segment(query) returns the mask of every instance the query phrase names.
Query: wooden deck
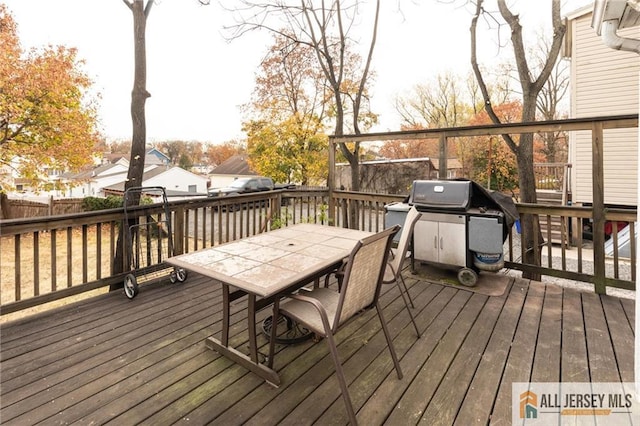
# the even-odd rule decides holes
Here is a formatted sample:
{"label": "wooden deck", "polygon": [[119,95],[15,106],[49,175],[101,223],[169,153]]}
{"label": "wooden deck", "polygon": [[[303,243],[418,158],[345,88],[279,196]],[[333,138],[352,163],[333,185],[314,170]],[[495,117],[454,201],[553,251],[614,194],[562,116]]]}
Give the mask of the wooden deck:
{"label": "wooden deck", "polygon": [[[161,283],[144,287],[132,302],[121,293],[113,293],[1,326],[1,401],[0,420],[4,425],[51,424],[207,424],[346,424],[348,420],[325,342],[280,346],[275,363],[284,384],[276,389],[204,346],[204,338],[220,330],[221,288],[192,273],[184,284]],[[633,381],[634,301],[576,291],[510,277],[502,296],[491,296],[429,282],[407,272],[408,282],[416,307],[414,312],[424,335],[417,340],[395,286],[385,286],[381,301],[402,364],[404,379],[396,377],[375,312],[368,312],[338,333],[339,348],[358,419],[362,425],[430,424],[511,424],[511,383],[515,381]],[[245,348],[246,317],[242,298],[234,304],[232,339],[239,348]]]}

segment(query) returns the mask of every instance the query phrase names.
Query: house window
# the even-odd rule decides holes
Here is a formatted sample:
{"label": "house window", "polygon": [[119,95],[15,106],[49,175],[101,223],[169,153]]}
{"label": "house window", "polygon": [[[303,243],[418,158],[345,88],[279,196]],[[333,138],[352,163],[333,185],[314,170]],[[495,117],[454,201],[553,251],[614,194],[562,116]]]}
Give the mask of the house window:
{"label": "house window", "polygon": [[188,192],[193,193],[197,192],[197,185],[188,185]]}

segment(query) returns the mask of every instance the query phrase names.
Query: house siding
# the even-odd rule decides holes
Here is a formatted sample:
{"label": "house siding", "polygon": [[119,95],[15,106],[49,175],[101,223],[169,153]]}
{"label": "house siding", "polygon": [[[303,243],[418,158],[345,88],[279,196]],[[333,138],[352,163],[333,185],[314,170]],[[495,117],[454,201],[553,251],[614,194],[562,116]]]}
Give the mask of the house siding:
{"label": "house siding", "polygon": [[[592,13],[589,11],[573,19],[570,27],[572,40],[571,53],[571,117],[578,118],[611,115],[632,114],[638,112],[638,84],[640,69],[640,60],[637,53],[618,51],[606,47],[591,25]],[[612,129],[604,132],[604,174],[605,204],[637,206],[637,160],[638,138],[637,129]],[[592,203],[592,167],[591,132],[581,131],[570,134],[570,161],[573,166],[572,197],[575,204]],[[619,31],[619,35],[634,38],[640,38],[640,28]]]}
{"label": "house siding", "polygon": [[[188,193],[195,193],[203,195],[207,193],[207,185],[208,179],[185,170],[178,167],[172,167],[166,171],[145,181],[143,186],[160,186],[165,187],[167,191],[178,191]],[[195,186],[195,192],[192,190]]]}

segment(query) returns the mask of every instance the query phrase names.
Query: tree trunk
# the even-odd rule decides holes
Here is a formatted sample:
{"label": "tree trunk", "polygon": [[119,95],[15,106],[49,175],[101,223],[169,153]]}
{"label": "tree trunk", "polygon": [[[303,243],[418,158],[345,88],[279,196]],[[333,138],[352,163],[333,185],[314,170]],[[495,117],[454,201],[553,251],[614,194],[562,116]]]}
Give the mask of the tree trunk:
{"label": "tree trunk", "polygon": [[[146,146],[146,135],[145,106],[146,100],[150,95],[146,89],[146,19],[154,0],[149,0],[145,8],[143,0],[134,0],[132,4],[125,1],[132,11],[134,24],[134,50],[135,60],[134,83],[132,93],[131,111],[132,123],[132,144],[129,167],[124,189],[141,186],[144,170]],[[114,269],[116,273],[124,272],[130,265],[129,253],[130,247],[125,247],[125,230],[130,224],[123,223],[120,228],[114,261]],[[139,205],[140,193],[136,192],[127,201],[127,206]],[[110,290],[121,288],[122,284],[113,286]]]}
{"label": "tree trunk", "polygon": [[0,192],[0,219],[10,219],[10,208],[7,194],[4,192]]}
{"label": "tree trunk", "polygon": [[[558,57],[566,29],[560,14],[560,2],[552,0],[553,41],[543,67],[538,77],[534,79],[528,64],[518,15],[514,15],[509,9],[505,0],[498,0],[498,7],[501,15],[509,26],[511,30],[511,43],[513,47],[520,85],[522,89],[522,122],[535,122],[536,104],[538,95],[549,77]],[[509,135],[503,135],[503,138],[512,151],[516,154],[518,166],[521,202],[528,203],[536,203],[537,199],[533,161],[533,134],[522,134],[518,143]],[[523,231],[521,243],[524,249],[523,263],[540,266],[540,258],[536,244],[536,235],[538,244],[543,242],[538,216],[525,215],[520,219]],[[471,23],[471,60],[473,69],[485,102],[485,109],[495,125],[501,122],[493,110],[489,93],[478,64],[476,53],[476,32],[478,19],[485,11],[483,6],[484,0],[476,0],[476,11]],[[522,277],[540,280],[540,274],[525,272]]]}
{"label": "tree trunk", "polygon": [[[533,164],[533,134],[522,134],[516,157],[519,170],[519,176],[520,202],[536,204],[537,200],[534,169]],[[520,221],[522,228],[521,243],[524,248],[523,259],[523,263],[534,265],[540,265],[540,253],[539,248],[541,243],[543,242],[537,215],[525,214],[520,216]],[[523,277],[536,280],[540,280],[540,275],[524,272]],[[537,233],[537,245],[534,238]]]}

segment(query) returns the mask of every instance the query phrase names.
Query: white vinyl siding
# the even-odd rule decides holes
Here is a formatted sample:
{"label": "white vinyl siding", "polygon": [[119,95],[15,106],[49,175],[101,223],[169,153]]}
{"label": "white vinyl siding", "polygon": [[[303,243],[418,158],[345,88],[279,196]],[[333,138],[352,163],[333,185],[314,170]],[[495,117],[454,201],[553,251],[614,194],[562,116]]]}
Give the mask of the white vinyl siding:
{"label": "white vinyl siding", "polygon": [[[636,53],[617,51],[606,47],[591,25],[592,13],[588,12],[572,21],[571,94],[571,116],[575,118],[630,114],[638,113],[638,101],[640,65],[640,58]],[[638,129],[616,129],[604,131],[604,150],[605,204],[637,206],[637,161]],[[572,164],[572,196],[574,203],[592,203],[592,179],[591,132],[574,132],[570,135],[571,147],[569,160]],[[640,38],[640,28],[619,31],[619,35],[634,38]]]}

